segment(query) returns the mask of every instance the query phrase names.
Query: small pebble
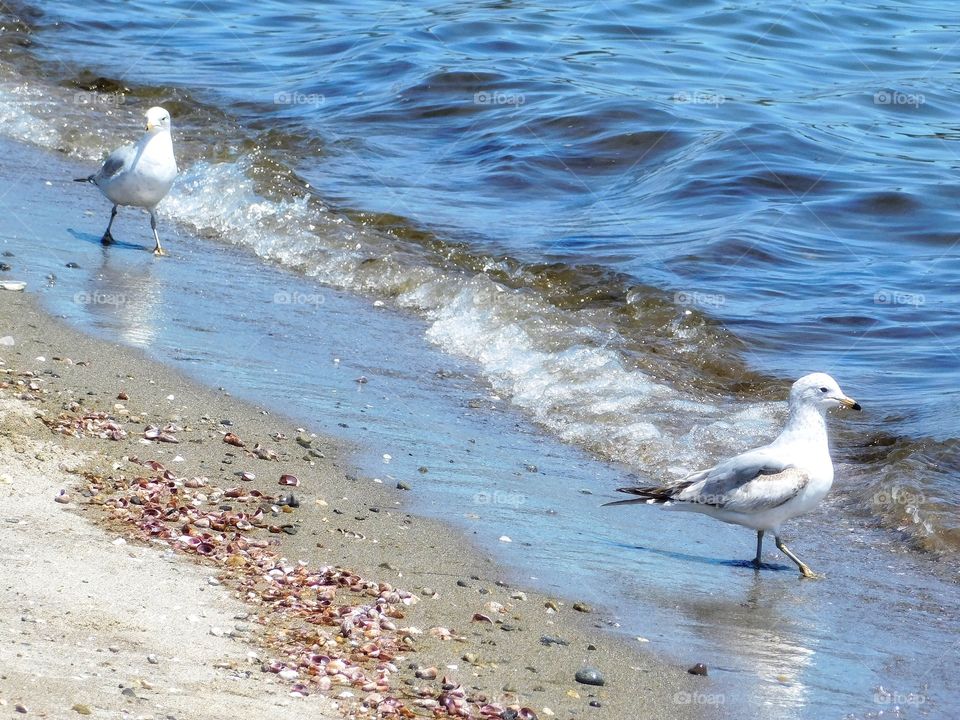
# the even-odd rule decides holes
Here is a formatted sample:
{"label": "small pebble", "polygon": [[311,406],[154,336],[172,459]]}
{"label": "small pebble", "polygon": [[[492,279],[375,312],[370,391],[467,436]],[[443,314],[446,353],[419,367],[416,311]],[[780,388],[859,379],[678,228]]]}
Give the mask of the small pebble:
{"label": "small pebble", "polygon": [[80,265],[75,262],[72,262],[72,261],[65,264],[65,267],[72,269],[79,269]]}
{"label": "small pebble", "polygon": [[158,657],[154,654],[149,654],[146,659],[149,664],[151,664],[155,665],[159,663]]}
{"label": "small pebble", "polygon": [[708,676],[708,670],[706,665],[702,663],[698,663],[688,669],[687,671],[689,674],[701,676]]}
{"label": "small pebble", "polygon": [[597,700],[593,700],[589,702],[590,707],[599,708],[601,707],[601,702]]}
{"label": "small pebble", "polygon": [[27,708],[23,705],[18,703],[15,707],[15,711],[22,714],[26,714],[28,712]]}
{"label": "small pebble", "polygon": [[4,272],[12,270],[12,266],[5,262],[0,262],[0,271],[4,271]]}
{"label": "small pebble", "polygon": [[121,692],[121,694],[128,697],[137,698],[137,696],[133,688],[124,688]]}
{"label": "small pebble", "polygon": [[575,675],[575,680],[582,684],[596,686],[601,686],[605,685],[605,680],[601,672],[597,669],[593,667],[587,666],[577,671]]}
{"label": "small pebble", "polygon": [[60,494],[55,497],[55,502],[63,504],[67,504],[71,502],[71,497],[68,493],[64,493]]}
{"label": "small pebble", "polygon": [[411,490],[411,487],[408,483],[401,481],[396,484],[397,489],[403,490],[407,490],[407,491]]}
{"label": "small pebble", "polygon": [[93,713],[88,705],[77,703],[72,706],[72,710],[81,715],[90,715]]}
{"label": "small pebble", "polygon": [[592,608],[588,605],[584,603],[580,602],[576,602],[572,606],[574,610],[583,613],[588,613],[592,612]]}

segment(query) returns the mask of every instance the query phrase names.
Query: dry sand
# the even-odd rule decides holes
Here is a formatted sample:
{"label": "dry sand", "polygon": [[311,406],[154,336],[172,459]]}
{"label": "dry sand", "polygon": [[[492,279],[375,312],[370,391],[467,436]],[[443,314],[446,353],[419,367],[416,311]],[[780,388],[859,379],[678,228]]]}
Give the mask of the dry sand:
{"label": "dry sand", "polygon": [[[489,701],[531,708],[540,717],[613,719],[689,717],[696,711],[687,698],[710,691],[711,679],[687,674],[686,669],[643,654],[627,641],[597,630],[606,622],[596,612],[575,612],[570,599],[550,598],[502,583],[502,570],[448,527],[407,513],[402,506],[403,492],[354,475],[341,459],[346,450],[318,437],[309,450],[296,442],[297,425],[216,391],[204,389],[132,350],[82,336],[42,313],[28,295],[0,292],[0,336],[12,336],[15,346],[0,346],[8,388],[1,391],[0,555],[6,570],[0,606],[0,704],[25,706],[31,716],[70,717],[88,709],[94,717],[194,718],[243,716],[248,718],[329,717],[355,712],[362,690],[338,704],[315,692],[303,700],[289,696],[291,685],[248,660],[248,654],[270,657],[261,641],[271,628],[239,619],[263,610],[240,602],[215,567],[193,558],[119,537],[124,530],[105,526],[103,509],[79,492],[81,478],[64,470],[80,468],[111,478],[135,476],[129,456],[159,461],[182,477],[204,476],[219,486],[237,485],[236,472],[250,469],[258,478],[248,485],[275,496],[280,473],[297,475],[300,507],[282,518],[295,526],[296,535],[279,535],[283,556],[315,565],[341,565],[371,580],[385,581],[419,595],[402,624],[424,630],[395,662],[400,670],[393,690],[409,694],[414,687],[437,686],[443,674]],[[55,435],[36,416],[56,417],[66,406],[110,413],[129,433],[123,441]],[[277,452],[277,461],[255,459],[222,441],[227,430]],[[143,441],[144,427],[171,422],[181,426],[178,445]],[[601,688],[576,683],[573,675],[586,665],[600,669],[607,683]],[[437,680],[415,679],[415,669],[433,666],[440,670]],[[447,627],[461,640],[441,640],[427,630]],[[62,488],[71,491],[71,503],[54,502]],[[492,616],[494,623],[471,621],[476,612]],[[502,604],[504,611],[491,613],[490,602]]]}

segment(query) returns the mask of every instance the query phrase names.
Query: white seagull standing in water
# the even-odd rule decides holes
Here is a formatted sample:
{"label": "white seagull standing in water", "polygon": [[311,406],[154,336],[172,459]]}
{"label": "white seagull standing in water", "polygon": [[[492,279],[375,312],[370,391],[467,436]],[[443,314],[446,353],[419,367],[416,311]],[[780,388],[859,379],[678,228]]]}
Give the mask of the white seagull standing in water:
{"label": "white seagull standing in water", "polygon": [[767,530],[774,534],[777,548],[795,563],[804,577],[817,577],[808,567],[786,547],[780,537],[781,525],[787,520],[810,511],[824,498],[833,483],[834,471],[829,449],[825,413],[830,408],[842,407],[861,410],[859,403],[844,394],[835,380],[825,373],[813,373],[796,380],[790,391],[788,420],[780,435],[770,444],[748,451],[665,486],[624,487],[617,490],[640,497],[605,504],[614,505],[641,503],[662,505],[671,509],[700,512],[725,522],[744,526],[757,530],[757,551],[753,565],[760,566],[763,535]]}
{"label": "white seagull standing in water", "polygon": [[79,182],[89,182],[97,186],[113,204],[110,220],[101,240],[104,245],[112,243],[111,227],[119,205],[145,208],[150,213],[151,225],[156,243],[153,254],[164,255],[157,230],[156,206],[167,195],[178,172],[172,144],[170,114],[163,107],[151,107],[146,114],[146,132],[137,143],[118,148],[110,154],[98,172],[86,178],[75,178]]}

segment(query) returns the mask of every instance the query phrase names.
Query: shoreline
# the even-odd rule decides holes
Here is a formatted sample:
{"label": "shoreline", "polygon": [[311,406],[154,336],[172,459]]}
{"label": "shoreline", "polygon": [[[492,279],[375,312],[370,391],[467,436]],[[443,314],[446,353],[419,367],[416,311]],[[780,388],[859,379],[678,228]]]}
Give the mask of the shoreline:
{"label": "shoreline", "polygon": [[[451,527],[407,513],[401,505],[403,492],[357,476],[343,462],[344,449],[322,438],[309,439],[316,458],[295,439],[302,434],[291,423],[221,393],[198,386],[175,371],[147,360],[135,350],[85,336],[46,315],[29,295],[4,292],[0,320],[17,343],[1,352],[6,373],[35,372],[26,389],[12,388],[39,399],[24,401],[50,419],[68,407],[109,414],[128,432],[124,440],[64,437],[32,422],[27,438],[63,446],[68,453],[96,453],[85,468],[106,477],[135,477],[126,456],[159,462],[180,478],[207,477],[211,485],[251,487],[273,497],[279,489],[277,479],[282,473],[297,476],[299,507],[286,514],[297,534],[265,534],[280,541],[276,551],[293,562],[340,566],[371,580],[407,590],[420,599],[398,623],[422,631],[412,635],[414,649],[397,652],[391,689],[432,688],[438,698],[444,691],[439,685],[445,674],[471,697],[534,711],[540,717],[624,718],[639,710],[649,717],[683,717],[693,709],[683,698],[710,691],[710,680],[686,674],[685,669],[642,654],[618,638],[591,627],[604,619],[598,614],[573,611],[572,603],[504,584],[501,570]],[[222,441],[227,431],[277,453],[279,461],[252,459]],[[145,440],[142,430],[150,424],[163,428],[169,422],[179,427],[176,444]],[[588,665],[601,669],[606,683],[602,688],[578,684],[573,675]],[[53,508],[94,508],[74,489],[72,503],[55,505],[53,497],[46,498]],[[249,467],[258,477],[250,483],[238,483],[234,474]],[[12,701],[18,689],[2,681],[0,692]],[[455,639],[444,640],[445,632],[436,628],[448,628]],[[178,557],[174,565],[195,566]],[[366,694],[355,690],[350,702]],[[437,668],[437,679],[431,679],[429,669]],[[568,644],[541,640],[545,637],[558,639]],[[129,400],[116,400],[121,391]]]}

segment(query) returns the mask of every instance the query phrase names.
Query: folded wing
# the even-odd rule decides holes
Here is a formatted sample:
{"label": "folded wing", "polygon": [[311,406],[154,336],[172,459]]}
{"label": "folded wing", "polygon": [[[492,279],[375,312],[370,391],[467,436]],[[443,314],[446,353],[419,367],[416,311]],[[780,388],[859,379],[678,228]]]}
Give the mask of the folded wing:
{"label": "folded wing", "polygon": [[613,505],[641,503],[660,504],[678,503],[708,505],[734,512],[754,512],[778,507],[796,496],[809,483],[809,477],[802,471],[776,458],[763,447],[729,459],[711,468],[693,474],[678,482],[663,486],[641,486],[621,488],[617,490],[638,497],[606,504]]}

